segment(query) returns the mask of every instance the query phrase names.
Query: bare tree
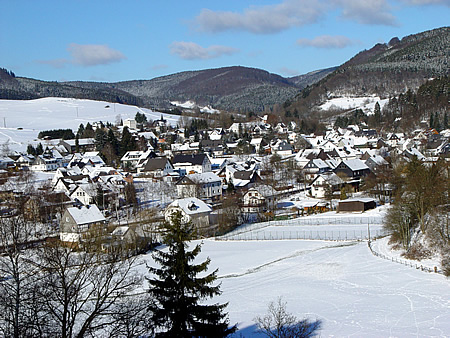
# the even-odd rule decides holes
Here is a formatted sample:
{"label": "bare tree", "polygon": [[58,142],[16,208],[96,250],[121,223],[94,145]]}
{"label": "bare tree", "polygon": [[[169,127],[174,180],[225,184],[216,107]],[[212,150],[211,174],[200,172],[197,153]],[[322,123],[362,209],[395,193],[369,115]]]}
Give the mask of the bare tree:
{"label": "bare tree", "polygon": [[112,311],[112,320],[107,329],[106,327],[107,336],[112,337],[128,337],[153,336],[154,324],[151,319],[151,314],[149,310],[149,306],[152,301],[151,297],[147,294],[137,295],[130,297],[126,297],[114,304]]}
{"label": "bare tree", "polygon": [[52,328],[54,336],[65,337],[82,337],[89,333],[92,334],[109,326],[114,319],[113,315],[120,315],[117,311],[123,309],[113,306],[141,283],[141,278],[132,272],[135,260],[124,255],[120,252],[113,254],[107,254],[96,251],[98,242],[93,245],[83,246],[81,251],[75,246],[65,247],[55,243],[42,249],[37,266],[43,273],[40,290],[45,312],[49,314],[48,325]]}
{"label": "bare tree", "polygon": [[33,336],[37,335],[36,328],[36,313],[33,308],[36,291],[34,287],[37,279],[36,274],[37,268],[29,261],[33,253],[28,250],[33,245],[38,233],[36,228],[33,223],[27,222],[21,215],[9,218],[0,218],[0,247],[1,251],[0,260],[0,335],[5,337],[9,336],[14,337]]}
{"label": "bare tree", "polygon": [[322,322],[321,320],[311,321],[307,319],[302,319],[300,320],[286,310],[286,304],[280,296],[276,303],[271,302],[268,307],[268,313],[262,317],[259,316],[254,319],[259,329],[259,332],[264,334],[268,337],[275,338],[294,338],[313,337],[317,335],[317,331],[321,329]]}

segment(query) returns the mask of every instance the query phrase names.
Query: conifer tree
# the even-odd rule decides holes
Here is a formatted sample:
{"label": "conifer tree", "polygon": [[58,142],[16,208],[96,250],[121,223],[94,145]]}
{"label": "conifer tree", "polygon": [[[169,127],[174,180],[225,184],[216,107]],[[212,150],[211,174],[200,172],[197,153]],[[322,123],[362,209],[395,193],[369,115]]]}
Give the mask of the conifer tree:
{"label": "conifer tree", "polygon": [[120,156],[123,156],[127,151],[136,150],[137,148],[136,142],[133,136],[129,131],[128,127],[124,127],[123,129],[121,142],[120,143]]}
{"label": "conifer tree", "polygon": [[149,280],[150,288],[149,292],[154,300],[150,308],[153,314],[152,319],[161,331],[157,336],[164,337],[224,337],[232,333],[236,330],[235,326],[230,327],[227,315],[224,311],[227,304],[218,304],[208,305],[199,303],[220,293],[220,285],[211,285],[217,278],[217,270],[202,277],[197,276],[207,271],[210,259],[198,264],[193,264],[194,260],[201,250],[201,245],[197,244],[193,249],[189,250],[187,242],[194,238],[194,225],[190,222],[184,222],[181,213],[177,212],[172,217],[171,222],[164,223],[164,232],[163,241],[167,246],[167,250],[162,251],[158,250],[153,256],[160,267],[154,268],[150,266],[149,270],[155,277]]}

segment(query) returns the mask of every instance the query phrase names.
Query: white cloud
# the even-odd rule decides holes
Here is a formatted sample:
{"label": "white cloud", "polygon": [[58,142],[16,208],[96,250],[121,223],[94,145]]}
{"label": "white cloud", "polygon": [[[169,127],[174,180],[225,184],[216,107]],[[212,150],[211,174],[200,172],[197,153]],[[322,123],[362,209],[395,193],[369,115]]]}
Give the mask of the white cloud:
{"label": "white cloud", "polygon": [[442,5],[449,6],[450,8],[450,0],[402,0],[403,2],[408,4],[411,5]]}
{"label": "white cloud", "polygon": [[72,56],[71,62],[83,66],[92,66],[108,64],[121,61],[126,59],[125,55],[118,51],[111,48],[106,45],[82,45],[74,43],[71,43],[67,49]]}
{"label": "white cloud", "polygon": [[195,18],[195,24],[199,30],[212,33],[230,30],[238,30],[261,34],[267,34],[279,32],[295,26],[301,26],[316,22],[322,15],[325,8],[324,4],[318,0],[286,0],[277,5],[257,6],[252,6],[246,9],[241,13],[226,11],[214,11],[207,9],[203,9],[199,15]]}
{"label": "white cloud", "polygon": [[170,46],[171,53],[177,55],[181,58],[186,60],[205,59],[217,58],[223,55],[230,55],[236,53],[238,50],[234,48],[225,46],[215,45],[210,46],[205,48],[193,42],[173,42]]}
{"label": "white cloud", "polygon": [[389,12],[390,8],[389,4],[384,0],[331,0],[334,4],[341,8],[342,12],[341,14],[344,19],[352,20],[362,24],[373,24],[395,26],[397,25],[397,19]]}
{"label": "white cloud", "polygon": [[309,39],[303,38],[297,40],[297,44],[301,46],[306,46],[320,48],[344,48],[351,45],[355,44],[357,42],[352,40],[347,37],[339,35],[335,36],[325,35],[321,35],[323,36],[318,36],[313,39]]}

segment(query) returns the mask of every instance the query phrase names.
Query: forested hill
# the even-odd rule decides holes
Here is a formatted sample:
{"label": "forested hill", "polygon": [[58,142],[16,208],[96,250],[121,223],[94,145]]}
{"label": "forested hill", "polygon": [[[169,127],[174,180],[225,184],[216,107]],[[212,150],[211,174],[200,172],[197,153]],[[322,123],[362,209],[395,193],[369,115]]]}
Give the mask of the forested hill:
{"label": "forested hill", "polygon": [[138,80],[106,84],[100,84],[88,82],[82,82],[70,83],[74,85],[91,88],[97,88],[105,86],[127,92],[143,100],[147,105],[160,107],[164,107],[171,101],[193,101],[200,105],[210,105],[216,108],[231,111],[253,111],[260,112],[271,108],[277,104],[281,104],[288,99],[293,97],[303,88],[319,80],[334,70],[334,68],[313,72],[291,79],[259,69],[237,66],[183,72],[160,77],[150,80]]}
{"label": "forested hill", "polygon": [[3,68],[0,68],[0,99],[23,100],[33,99],[45,97],[63,97],[70,98],[87,99],[121,103],[140,106],[143,105],[143,101],[133,95],[126,92],[115,89],[100,86],[97,88],[84,88],[66,83],[42,81],[34,79],[21,77],[16,77],[14,73]]}
{"label": "forested hill", "polygon": [[316,110],[313,108],[331,97],[376,95],[382,97],[388,98],[410,90],[415,91],[430,78],[449,75],[450,35],[450,26],[407,36],[401,39],[393,38],[387,43],[376,45],[372,48],[361,52],[339,67],[335,71],[313,85],[306,88],[293,100],[287,102],[283,105],[286,111],[297,111],[300,115],[307,116]]}
{"label": "forested hill", "polygon": [[200,105],[210,105],[216,108],[231,111],[263,111],[294,97],[302,88],[315,82],[332,72],[334,68],[317,71],[289,79],[260,69],[236,66],[222,68],[183,72],[147,80],[137,80],[113,83],[89,82],[46,82],[32,79],[17,77],[11,72],[4,69],[0,69],[0,98],[13,99],[28,99],[51,96],[81,98],[123,103],[149,107],[166,108],[170,106],[170,101],[194,101]]}

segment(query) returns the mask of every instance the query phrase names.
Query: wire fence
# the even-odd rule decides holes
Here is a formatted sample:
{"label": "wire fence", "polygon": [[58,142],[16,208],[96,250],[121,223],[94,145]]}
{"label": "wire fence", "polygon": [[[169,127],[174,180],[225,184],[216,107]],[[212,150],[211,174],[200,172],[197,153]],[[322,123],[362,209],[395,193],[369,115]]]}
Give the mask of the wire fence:
{"label": "wire fence", "polygon": [[435,266],[434,268],[427,267],[419,264],[415,262],[404,260],[398,258],[386,256],[386,255],[376,252],[372,247],[372,242],[368,240],[368,246],[372,254],[377,257],[407,266],[419,270],[431,273],[435,273],[444,274],[442,270]]}
{"label": "wire fence", "polygon": [[[228,239],[248,232],[252,232],[269,227],[286,226],[309,226],[332,225],[383,225],[383,217],[310,217],[307,218],[298,218],[287,220],[277,220],[255,223],[251,223],[242,225],[225,235],[217,238],[218,239]],[[343,234],[340,238],[346,238]],[[365,237],[369,238],[369,233]],[[296,238],[299,239],[306,239],[304,238]]]}
{"label": "wire fence", "polygon": [[231,233],[215,238],[218,240],[233,240],[250,241],[254,240],[258,241],[271,240],[330,240],[328,241],[369,240],[372,236],[379,237],[384,236],[385,232],[382,230],[378,230],[372,231],[359,229],[357,230],[301,230],[297,231],[293,230],[278,230],[266,229],[262,231],[250,231],[239,233]]}

